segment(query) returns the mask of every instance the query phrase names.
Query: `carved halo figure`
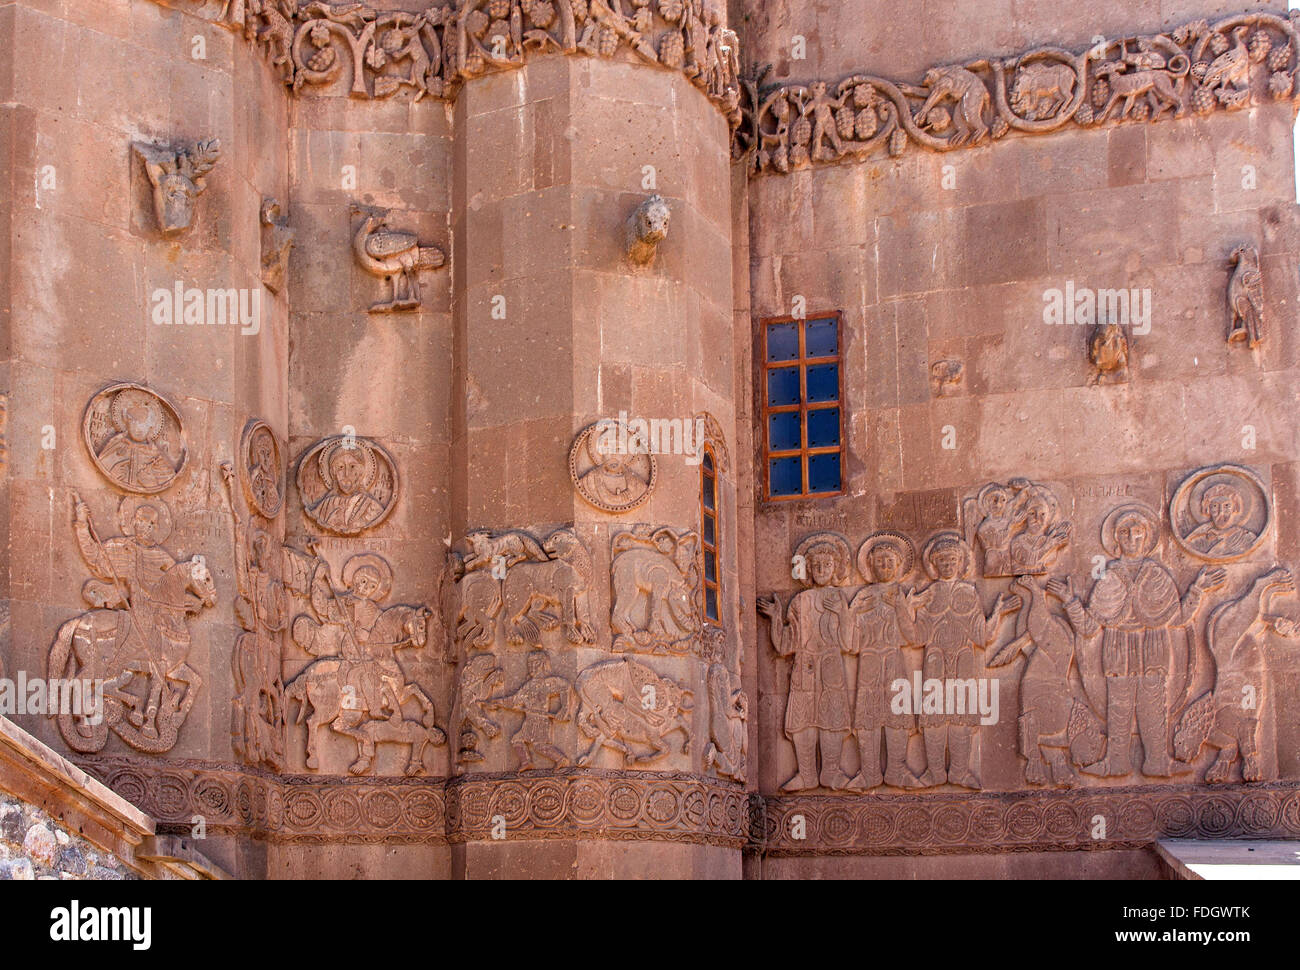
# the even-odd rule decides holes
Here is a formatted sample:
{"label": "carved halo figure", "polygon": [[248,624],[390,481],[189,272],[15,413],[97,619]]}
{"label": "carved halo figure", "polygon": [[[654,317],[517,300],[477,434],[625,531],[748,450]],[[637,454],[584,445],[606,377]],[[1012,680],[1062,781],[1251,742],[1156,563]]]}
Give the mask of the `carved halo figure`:
{"label": "carved halo figure", "polygon": [[297,482],[306,516],[321,527],[343,535],[355,535],[381,522],[391,510],[396,500],[396,471],[391,457],[374,441],[352,435],[339,435],[318,442],[300,457],[298,463]]}
{"label": "carved halo figure", "polygon": [[[571,477],[580,496],[595,507],[616,514],[632,510],[647,501],[654,487],[657,476],[657,458],[634,436],[621,436],[611,432],[620,426],[614,421],[602,421],[589,426],[580,433],[570,450],[569,462]],[[624,452],[614,447],[620,437],[630,441],[630,445]]]}
{"label": "carved halo figure", "polygon": [[250,424],[244,435],[244,450],[246,491],[253,510],[265,518],[275,518],[281,510],[283,499],[280,471],[280,450],[278,441],[268,425],[261,420]]}
{"label": "carved halo figure", "polygon": [[1201,469],[1191,475],[1179,486],[1170,502],[1169,512],[1175,538],[1182,549],[1196,558],[1213,563],[1229,562],[1246,557],[1262,545],[1271,524],[1271,506],[1267,488],[1257,475],[1243,466],[1225,464]]}
{"label": "carved halo figure", "polygon": [[83,436],[95,464],[114,484],[129,491],[154,494],[170,486],[184,465],[187,457],[183,441],[179,440],[180,457],[174,460],[168,452],[174,438],[180,439],[180,422],[175,409],[156,393],[140,385],[126,383],[114,385],[98,393],[88,405],[83,423]]}

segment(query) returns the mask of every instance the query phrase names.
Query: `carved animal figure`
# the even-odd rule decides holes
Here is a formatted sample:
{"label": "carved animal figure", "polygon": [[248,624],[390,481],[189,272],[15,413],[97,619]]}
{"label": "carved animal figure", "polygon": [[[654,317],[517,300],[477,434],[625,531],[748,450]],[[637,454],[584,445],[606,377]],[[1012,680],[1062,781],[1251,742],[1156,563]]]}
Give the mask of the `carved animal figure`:
{"label": "carved animal figure", "polygon": [[[643,664],[626,658],[598,663],[579,674],[576,686],[581,705],[577,720],[580,730],[595,741],[578,762],[579,767],[588,765],[603,746],[622,753],[625,767],[654,761],[670,753],[665,737],[677,729],[683,733],[682,754],[689,754],[691,734],[688,716],[693,704],[692,692],[659,675]],[[632,745],[650,746],[650,752],[638,755]]]}
{"label": "carved animal figure", "polygon": [[[181,561],[166,569],[149,595],[151,629],[142,628],[138,611],[121,601],[121,608],[94,609],[64,622],[57,632],[48,661],[49,679],[104,681],[104,710],[93,724],[87,716],[61,712],[56,717],[61,736],[73,751],[95,754],[106,745],[110,728],[136,749],[159,754],[172,749],[203,680],[186,662],[190,640],[185,618],[215,604],[216,592],[210,572],[200,559]],[[143,697],[125,689],[136,675],[146,682]]]}
{"label": "carved animal figure", "polygon": [[1054,118],[1059,111],[1067,105],[1074,93],[1076,81],[1075,72],[1069,65],[1061,62],[1037,62],[1023,65],[1017,73],[1013,87],[1010,106],[1030,120]]}
{"label": "carved animal figure", "polygon": [[1089,339],[1089,359],[1096,370],[1089,381],[1090,385],[1109,383],[1122,383],[1128,380],[1128,367],[1129,349],[1127,336],[1121,326],[1115,323],[1097,324],[1091,332]]}
{"label": "carved animal figure", "polygon": [[499,560],[506,568],[523,561],[545,561],[549,558],[542,546],[532,537],[520,531],[512,531],[496,534],[483,530],[467,533],[465,541],[471,552],[459,560],[460,573],[467,573],[477,569],[489,568]]}
{"label": "carved animal figure", "polygon": [[957,129],[948,144],[954,148],[970,144],[978,144],[989,136],[990,130],[983,117],[991,102],[988,90],[978,76],[960,65],[929,69],[923,81],[930,90],[924,104],[914,117],[919,125],[929,118],[932,109],[947,99],[957,102],[952,115]]}
{"label": "carved animal figure", "polygon": [[543,562],[528,561],[518,562],[508,571],[502,585],[506,622],[506,639],[510,645],[539,645],[542,631],[562,628],[566,639],[573,644],[595,643],[595,632],[591,625],[587,591],[590,582],[591,564],[586,550],[571,530],[559,530],[544,540],[543,549],[551,558]]}
{"label": "carved animal figure", "polygon": [[423,769],[424,752],[429,745],[439,746],[445,743],[445,733],[434,724],[434,706],[430,703],[418,721],[404,718],[399,710],[386,719],[371,719],[351,727],[334,727],[337,731],[355,740],[358,746],[358,758],[349,768],[350,774],[361,775],[370,769],[378,744],[391,743],[408,745],[408,758],[403,772],[408,776],[418,775]]}
{"label": "carved animal figure", "polygon": [[1187,762],[1196,757],[1204,743],[1217,750],[1217,757],[1205,773],[1205,782],[1231,782],[1233,765],[1240,759],[1243,782],[1256,782],[1264,779],[1258,745],[1258,731],[1267,671],[1262,649],[1262,638],[1269,629],[1287,638],[1295,638],[1300,631],[1293,620],[1273,614],[1272,599],[1278,595],[1293,596],[1297,588],[1291,572],[1283,567],[1277,567],[1258,577],[1239,599],[1214,607],[1207,623],[1207,640],[1215,665],[1214,688],[1191,703],[1181,717],[1174,739],[1176,756]]}
{"label": "carved animal figure", "polygon": [[673,645],[697,635],[701,625],[693,590],[672,558],[657,549],[635,547],[617,554],[612,567],[612,583],[615,597],[611,613],[611,628],[616,637],[615,650],[620,649],[619,638],[629,638],[632,644],[642,647],[653,645],[655,652],[663,652]]}
{"label": "carved animal figure", "polygon": [[459,604],[456,628],[456,641],[466,649],[490,649],[495,639],[496,621],[503,604],[500,582],[486,571],[476,571],[465,576],[459,583]]}
{"label": "carved animal figure", "polygon": [[1246,41],[1249,30],[1247,26],[1239,26],[1233,32],[1233,47],[1211,61],[1201,82],[1208,88],[1231,88],[1237,91],[1248,90],[1250,67],[1249,50]]}
{"label": "carved animal figure", "polygon": [[666,236],[668,232],[671,212],[667,203],[661,196],[655,194],[650,196],[633,212],[626,225],[626,251],[628,256],[634,263],[645,265],[653,261],[656,254],[657,246]]}
{"label": "carved animal figure", "polygon": [[1141,70],[1125,74],[1126,64],[1110,61],[1099,65],[1096,72],[1099,77],[1110,77],[1111,96],[1097,115],[1098,121],[1107,120],[1122,99],[1123,103],[1117,117],[1123,119],[1129,117],[1139,97],[1145,96],[1151,111],[1151,118],[1156,119],[1165,109],[1173,107],[1175,118],[1181,118],[1186,112],[1187,106],[1175,87],[1175,75],[1163,70]]}
{"label": "carved animal figure", "polygon": [[1263,305],[1262,282],[1258,252],[1254,247],[1243,245],[1236,248],[1231,257],[1231,263],[1236,267],[1228,285],[1228,301],[1232,319],[1227,339],[1229,343],[1244,340],[1252,350],[1262,341],[1262,317]]}
{"label": "carved animal figure", "polygon": [[417,309],[421,302],[418,277],[419,270],[438,268],[444,264],[445,256],[440,248],[420,246],[415,233],[395,230],[388,227],[388,212],[366,212],[353,238],[353,248],[358,263],[369,273],[386,279],[392,288],[389,302],[373,304],[369,312]]}

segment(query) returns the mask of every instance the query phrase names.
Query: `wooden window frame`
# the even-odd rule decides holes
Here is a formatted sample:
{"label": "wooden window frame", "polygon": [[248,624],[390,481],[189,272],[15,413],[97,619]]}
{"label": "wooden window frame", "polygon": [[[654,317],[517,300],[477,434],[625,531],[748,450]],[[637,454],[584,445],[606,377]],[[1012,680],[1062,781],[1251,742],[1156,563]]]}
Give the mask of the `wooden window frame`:
{"label": "wooden window frame", "polygon": [[[760,319],[761,341],[761,401],[763,456],[763,500],[770,502],[796,501],[837,496],[845,493],[846,454],[843,351],[844,345],[843,312],[838,311],[810,312],[800,316],[765,317]],[[807,438],[808,411],[825,410],[833,407],[839,410],[839,446],[809,448]],[[811,455],[838,454],[840,458],[840,487],[835,491],[809,492],[808,462]],[[838,382],[837,396],[834,401],[816,402],[810,406],[807,400],[807,367],[832,363],[837,364]],[[768,345],[768,326],[788,323],[797,323],[799,357],[792,361],[777,363],[769,362]],[[806,326],[809,321],[832,320],[836,322],[837,350],[836,355],[811,358],[806,356]],[[770,445],[770,416],[775,413],[799,413],[800,429],[800,448],[792,450],[771,450]],[[771,491],[771,459],[799,457],[801,472],[801,492],[793,495],[773,495]],[[770,405],[768,377],[771,370],[798,368],[800,400],[796,405]]]}
{"label": "wooden window frame", "polygon": [[[701,615],[706,625],[721,629],[723,613],[720,552],[721,520],[720,495],[717,458],[711,445],[703,444],[699,476],[700,523]],[[709,510],[705,502],[706,458],[711,467],[710,473],[713,484],[713,510]],[[713,590],[718,616],[714,618],[709,617],[707,610],[709,589]],[[705,537],[704,523],[707,517],[713,520],[713,542],[709,543]],[[709,554],[713,555],[715,580],[709,581],[706,561]]]}

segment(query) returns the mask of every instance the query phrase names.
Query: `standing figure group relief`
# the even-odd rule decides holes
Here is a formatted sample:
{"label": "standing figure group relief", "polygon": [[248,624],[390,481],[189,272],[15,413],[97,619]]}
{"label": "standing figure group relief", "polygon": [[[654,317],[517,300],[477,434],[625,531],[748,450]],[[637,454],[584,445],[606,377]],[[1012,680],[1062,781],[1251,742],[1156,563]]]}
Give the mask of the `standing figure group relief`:
{"label": "standing figure group relief", "polygon": [[[917,558],[909,538],[887,530],[868,537],[858,550],[857,566],[867,585],[852,590],[850,546],[836,533],[811,534],[795,548],[794,573],[806,587],[785,603],[776,595],[759,599],[777,656],[791,658],[784,730],[794,749],[797,772],[780,787],[785,792],[953,785],[981,789],[981,741],[987,761],[990,725],[998,722],[998,676],[1016,680],[1019,704],[1018,747],[1028,785],[1071,788],[1087,777],[1171,779],[1203,771],[1204,782],[1261,781],[1277,776],[1271,733],[1269,638],[1297,639],[1300,623],[1281,608],[1297,591],[1290,570],[1277,564],[1258,572],[1241,563],[1231,576],[1221,563],[1237,562],[1261,548],[1272,522],[1267,489],[1256,474],[1238,465],[1220,465],[1194,471],[1172,492],[1167,523],[1185,559],[1202,563],[1184,592],[1160,555],[1161,515],[1141,502],[1124,503],[1104,516],[1090,591],[1078,593],[1073,577],[1057,569],[1074,536],[1053,488],[1021,479],[987,485],[962,503],[963,532],[941,531],[929,537],[919,556],[930,583],[911,589],[902,585]],[[856,741],[859,770],[853,777],[846,765],[848,736]],[[1196,762],[1208,747],[1209,763]]]}
{"label": "standing figure group relief", "polygon": [[1032,134],[1125,121],[1143,122],[1237,110],[1267,99],[1286,101],[1300,94],[1298,13],[1285,16],[1267,13],[1238,14],[1213,23],[1202,19],[1162,34],[1099,39],[1082,54],[1044,46],[1007,59],[987,58],[930,68],[919,85],[895,82],[865,74],[852,75],[833,85],[821,79],[807,84],[764,85],[765,71],[742,83],[741,124],[733,133],[733,156],[748,157],[751,172],[786,172],[812,164],[873,156],[883,152],[897,157],[911,144],[941,152],[985,144],[1014,131]]}

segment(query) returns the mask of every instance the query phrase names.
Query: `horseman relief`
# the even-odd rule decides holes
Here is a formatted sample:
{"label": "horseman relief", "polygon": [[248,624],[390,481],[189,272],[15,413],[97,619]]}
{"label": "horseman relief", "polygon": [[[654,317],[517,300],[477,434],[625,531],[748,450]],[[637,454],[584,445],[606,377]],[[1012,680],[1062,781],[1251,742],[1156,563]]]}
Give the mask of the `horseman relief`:
{"label": "horseman relief", "polygon": [[309,550],[316,559],[310,582],[311,614],[299,614],[291,624],[294,642],[314,659],[285,686],[286,708],[297,706],[296,723],[307,722],[306,767],[312,771],[321,768],[323,731],[327,728],[355,743],[355,758],[347,769],[354,776],[372,772],[379,744],[394,744],[406,747],[405,775],[423,773],[425,749],[445,743],[445,733],[435,725],[435,705],[424,689],[404,672],[398,651],[423,648],[427,641],[427,622],[432,612],[425,606],[381,606],[391,590],[393,576],[387,561],[373,553],[354,554],[343,564],[341,589],[335,586],[329,564],[310,543]]}
{"label": "horseman relief", "polygon": [[102,538],[94,526],[89,507],[74,493],[74,531],[79,551],[92,576],[81,592],[90,610],[62,624],[48,657],[50,679],[89,680],[103,685],[103,711],[55,714],[60,734],[71,749],[82,754],[103,751],[111,731],[131,747],[147,753],[164,753],[173,749],[203,680],[187,662],[190,645],[188,619],[216,603],[216,588],[202,555],[178,562],[162,545],[171,530],[171,511],[163,500],[128,496],[121,500],[118,515],[120,535]]}

